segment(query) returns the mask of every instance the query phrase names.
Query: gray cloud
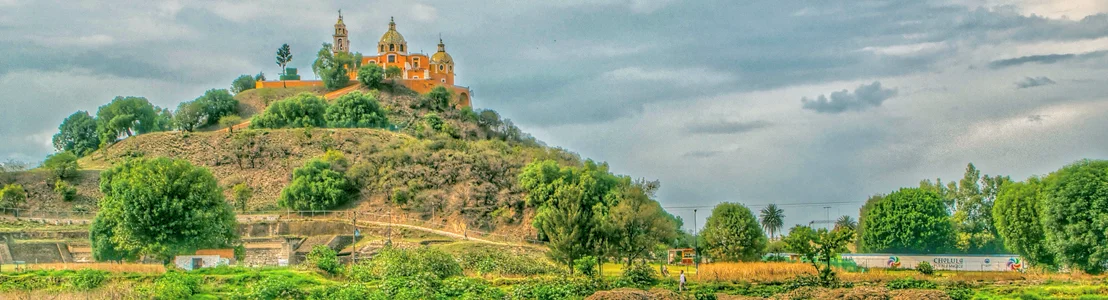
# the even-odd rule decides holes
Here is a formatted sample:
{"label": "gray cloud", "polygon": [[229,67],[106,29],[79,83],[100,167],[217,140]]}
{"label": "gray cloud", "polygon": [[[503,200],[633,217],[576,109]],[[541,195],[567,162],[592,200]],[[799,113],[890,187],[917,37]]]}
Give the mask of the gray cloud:
{"label": "gray cloud", "polygon": [[1063,61],[1088,59],[1104,57],[1108,52],[1108,51],[1096,51],[1092,52],[1089,52],[1077,54],[1056,54],[1038,55],[1024,56],[1015,58],[995,60],[989,63],[989,68],[997,69],[1021,65],[1030,63],[1047,64],[1051,64]]}
{"label": "gray cloud", "polygon": [[1031,115],[1027,117],[1027,121],[1030,122],[1034,122],[1039,123],[1037,122],[1042,122],[1045,117],[1049,117],[1047,115],[1037,114],[1035,115]]}
{"label": "gray cloud", "polygon": [[732,134],[748,132],[768,127],[772,125],[772,123],[761,120],[742,122],[720,120],[722,121],[710,122],[701,122],[688,124],[685,128],[686,132],[692,134]]}
{"label": "gray cloud", "polygon": [[1056,82],[1049,78],[1045,76],[1040,76],[1038,77],[1026,77],[1016,83],[1017,88],[1021,89],[1056,84]]}
{"label": "gray cloud", "polygon": [[[754,203],[864,200],[865,196],[946,174],[956,176],[969,160],[994,173],[1018,175],[1041,174],[1084,155],[1108,155],[1086,149],[1108,149],[1104,113],[1093,108],[1074,110],[1075,103],[1102,101],[1108,90],[1102,75],[1108,63],[1097,39],[1108,37],[1108,14],[1076,19],[1049,19],[1006,7],[976,8],[952,4],[950,0],[796,1],[656,1],[622,0],[519,1],[509,4],[469,1],[379,0],[369,7],[350,0],[318,1],[188,1],[92,0],[83,5],[57,5],[57,1],[0,1],[0,89],[6,92],[0,117],[0,159],[41,160],[50,150],[49,138],[64,117],[77,110],[93,110],[117,95],[145,96],[158,105],[170,108],[211,88],[225,88],[237,74],[277,73],[272,55],[280,44],[289,43],[296,57],[291,66],[306,72],[320,43],[329,42],[337,8],[343,9],[353,51],[371,52],[392,15],[413,50],[434,51],[440,31],[457,65],[458,83],[473,88],[476,107],[496,109],[526,131],[592,158],[610,161],[616,172],[663,179],[662,201],[669,204],[713,204],[721,200]],[[1013,97],[1011,80],[1027,75],[1016,66],[1034,66],[1036,76],[1066,77],[1065,84],[1035,91],[1035,97]],[[958,148],[997,135],[1026,131],[979,128],[988,124],[1029,125],[1049,139],[999,139],[970,150]],[[736,122],[694,123],[721,106],[771,124],[800,124],[808,126],[753,126]],[[886,105],[889,88],[828,93],[854,84],[814,89],[835,82],[864,82],[903,88],[895,105]],[[827,113],[872,109],[880,104],[887,113],[858,117],[814,118],[808,110]],[[1057,49],[1055,54],[1010,58],[1012,48],[1033,49]],[[790,224],[812,214],[824,218],[822,208],[789,210]],[[805,102],[806,109],[794,109],[797,98],[822,95]],[[961,142],[950,132],[979,135]],[[849,207],[835,214],[856,213],[857,207]],[[731,146],[743,148],[740,156],[728,151]],[[1052,113],[1027,120],[1022,116]]]}
{"label": "gray cloud", "polygon": [[887,89],[882,87],[880,82],[875,82],[868,85],[864,84],[859,86],[852,92],[845,90],[830,93],[830,98],[822,94],[815,99],[810,99],[804,96],[801,100],[803,109],[811,110],[820,113],[829,113],[833,114],[849,111],[860,111],[875,107],[879,107],[884,101],[897,95],[897,89]]}

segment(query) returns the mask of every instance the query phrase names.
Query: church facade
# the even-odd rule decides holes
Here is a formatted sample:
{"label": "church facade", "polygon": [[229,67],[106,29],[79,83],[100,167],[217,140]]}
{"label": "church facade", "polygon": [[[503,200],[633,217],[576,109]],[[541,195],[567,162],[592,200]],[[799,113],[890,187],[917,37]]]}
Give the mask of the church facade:
{"label": "church facade", "polygon": [[[451,55],[446,52],[445,45],[440,37],[436,52],[430,55],[416,52],[412,52],[403,36],[396,28],[395,20],[391,18],[387,30],[380,38],[375,48],[376,55],[364,54],[360,62],[362,66],[374,64],[384,69],[395,67],[401,69],[401,74],[391,80],[421,94],[429,92],[437,86],[442,86],[452,91],[457,100],[456,104],[461,107],[470,106],[470,98],[472,93],[468,87],[455,85],[455,65]],[[350,36],[340,11],[338,19],[334,27],[332,50],[333,54],[344,53],[350,53]],[[322,86],[322,81],[303,81],[297,82],[287,81],[283,83],[279,82],[258,82],[257,87],[306,86]],[[356,83],[357,69],[350,71],[350,79]]]}

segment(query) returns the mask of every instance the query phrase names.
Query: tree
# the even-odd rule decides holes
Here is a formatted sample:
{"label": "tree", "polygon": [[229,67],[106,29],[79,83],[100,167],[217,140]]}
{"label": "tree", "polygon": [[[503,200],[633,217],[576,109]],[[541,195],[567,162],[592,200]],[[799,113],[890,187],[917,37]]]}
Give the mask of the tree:
{"label": "tree", "polygon": [[244,183],[240,183],[233,186],[232,190],[232,194],[234,198],[236,206],[239,208],[241,213],[245,213],[249,199],[253,197],[253,189],[248,186]]}
{"label": "tree", "polygon": [[658,186],[657,182],[645,182],[641,181],[622,186],[616,197],[618,203],[610,209],[611,234],[619,254],[626,258],[626,263],[629,268],[635,259],[649,255],[651,250],[657,245],[669,242],[676,238],[677,226],[657,201],[651,199]]}
{"label": "tree", "polygon": [[104,196],[99,203],[99,210],[89,234],[95,247],[108,247],[93,251],[104,253],[101,257],[120,258],[132,258],[136,255],[148,255],[167,260],[177,254],[187,253],[204,248],[229,247],[237,240],[236,231],[237,227],[232,209],[224,199],[221,189],[212,174],[205,168],[194,166],[188,161],[164,158],[149,159],[137,158],[125,162],[101,173],[100,189]]}
{"label": "tree", "polygon": [[202,104],[195,101],[187,101],[179,104],[179,105],[174,116],[177,128],[181,130],[190,132],[203,125],[205,121],[205,112]]}
{"label": "tree", "polygon": [[48,156],[44,161],[42,166],[43,168],[51,171],[54,175],[55,179],[70,179],[76,176],[79,168],[77,160],[78,160],[77,156],[69,152],[59,152]]}
{"label": "tree", "polygon": [[242,118],[237,115],[227,115],[220,118],[219,122],[219,126],[223,128],[227,128],[229,133],[234,133],[234,126],[242,123]]}
{"label": "tree", "polygon": [[952,182],[949,189],[952,193],[955,210],[952,216],[957,237],[956,248],[962,252],[978,254],[983,253],[996,253],[1003,250],[1003,242],[998,238],[992,217],[992,207],[999,187],[1010,180],[1006,177],[991,177],[987,175],[982,176],[980,171],[972,163],[967,165],[965,174],[955,187]]}
{"label": "tree", "polygon": [[281,69],[282,74],[284,74],[284,71],[289,62],[291,62],[293,57],[291,51],[289,44],[284,44],[277,50],[276,57],[276,63]]}
{"label": "tree", "polygon": [[349,80],[349,72],[358,68],[361,62],[361,54],[357,53],[351,54],[352,53],[341,52],[336,54],[332,52],[330,43],[324,43],[321,48],[317,53],[317,58],[312,66],[314,73],[320,77],[327,89],[333,90],[348,86]]}
{"label": "tree", "polygon": [[330,127],[343,128],[383,128],[388,126],[388,121],[387,114],[377,101],[372,95],[355,91],[339,97],[332,105],[327,107],[325,117],[327,123]]}
{"label": "tree", "polygon": [[71,152],[78,156],[84,156],[98,149],[100,142],[99,136],[97,132],[97,122],[87,111],[77,111],[66,118],[59,127],[59,132],[53,136],[52,140],[54,148],[58,151],[66,151]]}
{"label": "tree", "polygon": [[252,128],[290,128],[313,127],[322,127],[325,123],[324,115],[326,111],[327,105],[325,101],[322,97],[308,93],[301,93],[299,95],[275,102],[266,108],[264,112],[253,117],[250,126]]}
{"label": "tree", "polygon": [[0,189],[0,208],[7,209],[16,209],[26,202],[27,193],[21,184],[9,184]]}
{"label": "tree", "polygon": [[260,72],[254,76],[254,80],[257,81],[266,81],[266,77],[264,73],[265,72]]}
{"label": "tree", "polygon": [[903,188],[875,201],[862,219],[861,251],[880,253],[916,253],[920,254],[941,253],[949,250],[954,236],[952,225],[943,202],[936,193],[916,188]]}
{"label": "tree", "polygon": [[397,79],[401,78],[402,74],[402,69],[396,66],[388,66],[385,70],[385,77],[391,79]]}
{"label": "tree", "polygon": [[200,97],[193,101],[198,104],[203,108],[204,114],[203,125],[217,125],[222,117],[236,114],[238,105],[238,101],[225,89],[212,89],[207,91]]}
{"label": "tree", "polygon": [[760,219],[763,229],[769,232],[771,238],[773,238],[778,231],[782,228],[784,216],[783,211],[775,204],[770,204],[761,210]]}
{"label": "tree", "polygon": [[155,127],[153,131],[169,131],[175,129],[175,124],[174,117],[170,109],[166,108],[155,107],[155,111],[156,115],[155,120]]}
{"label": "tree", "polygon": [[1020,255],[1034,265],[1042,266],[1052,270],[1056,265],[1055,254],[1047,242],[1042,220],[1043,212],[1042,208],[1043,194],[1043,181],[1036,177],[1031,177],[1027,181],[1007,184],[1002,187],[993,207],[992,213],[998,233],[1002,238],[1007,249]]}
{"label": "tree", "polygon": [[831,266],[831,260],[847,250],[846,246],[853,237],[854,231],[845,227],[829,231],[822,228],[816,231],[809,227],[797,225],[791,229],[789,235],[784,240],[788,251],[798,254],[810,263],[816,269],[820,276],[820,282],[826,286],[835,282],[835,275]]}
{"label": "tree", "polygon": [[451,91],[441,86],[436,86],[421,99],[421,107],[435,111],[444,111],[450,107],[450,100],[452,97]]}
{"label": "tree", "polygon": [[851,216],[847,215],[843,215],[836,220],[834,227],[836,229],[848,229],[852,231],[856,230],[858,224]]}
{"label": "tree", "polygon": [[752,212],[746,207],[740,204],[724,202],[717,205],[712,211],[701,233],[706,243],[704,247],[713,259],[721,261],[750,261],[759,260],[763,254],[767,243],[767,239]]}
{"label": "tree", "polygon": [[336,164],[326,160],[317,158],[308,161],[301,167],[294,170],[292,182],[285,188],[281,192],[278,202],[280,206],[297,210],[327,210],[346,203],[356,195],[357,189],[341,172],[335,170]]}
{"label": "tree", "polygon": [[588,159],[582,167],[562,167],[552,160],[543,160],[534,162],[526,166],[520,175],[520,185],[527,191],[526,205],[536,208],[536,215],[532,221],[532,226],[538,230],[539,238],[547,241],[551,258],[565,265],[572,271],[572,265],[575,260],[597,251],[604,247],[599,243],[602,239],[600,223],[595,216],[604,212],[611,204],[615,194],[611,191],[620,184],[621,178],[609,173],[607,164],[598,164]]}
{"label": "tree", "polygon": [[99,107],[97,114],[98,131],[100,136],[101,143],[112,144],[122,135],[131,136],[155,131],[157,127],[155,109],[146,98],[138,97],[116,97],[108,104]]}
{"label": "tree", "polygon": [[256,88],[256,81],[254,76],[244,74],[239,76],[232,82],[230,91],[235,94]]}
{"label": "tree", "polygon": [[384,78],[384,72],[380,66],[374,63],[370,63],[370,64],[362,66],[359,68],[357,77],[360,83],[367,87],[372,88],[379,88]]}
{"label": "tree", "polygon": [[1052,173],[1045,178],[1045,198],[1043,202],[1043,223],[1048,241],[1057,251],[1057,257],[1065,264],[1088,273],[1097,274],[1103,272],[1108,264],[1108,246],[1108,233],[1104,229],[1108,221],[1108,160],[1082,160],[1066,166]]}

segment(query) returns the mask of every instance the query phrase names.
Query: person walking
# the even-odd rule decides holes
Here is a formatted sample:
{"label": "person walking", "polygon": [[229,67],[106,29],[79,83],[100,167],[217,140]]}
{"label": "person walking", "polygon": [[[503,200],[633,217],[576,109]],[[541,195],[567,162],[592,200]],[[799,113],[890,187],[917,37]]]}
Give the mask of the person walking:
{"label": "person walking", "polygon": [[686,278],[684,270],[681,270],[680,272],[679,283],[679,292],[681,292],[685,291],[686,287]]}

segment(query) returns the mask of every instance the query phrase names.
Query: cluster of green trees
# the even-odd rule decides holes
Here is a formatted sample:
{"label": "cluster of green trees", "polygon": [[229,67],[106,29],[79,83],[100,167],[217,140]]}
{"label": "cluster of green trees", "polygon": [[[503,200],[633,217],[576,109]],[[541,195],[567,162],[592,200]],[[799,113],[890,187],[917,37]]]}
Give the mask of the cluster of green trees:
{"label": "cluster of green trees", "polygon": [[188,101],[180,103],[175,113],[174,119],[176,127],[185,131],[192,131],[199,127],[208,126],[219,124],[221,119],[231,116],[238,117],[235,114],[237,110],[238,102],[231,93],[224,89],[213,89],[207,91],[200,97],[192,101]]}
{"label": "cluster of green trees", "polygon": [[[224,123],[231,123],[236,117],[238,102],[227,89],[211,89],[195,100],[180,103],[176,111],[152,105],[145,97],[116,97],[109,103],[99,107],[95,117],[85,111],[77,111],[63,120],[52,140],[54,148],[58,151],[67,151],[79,157],[87,155],[100,148],[117,142],[120,138],[153,132],[175,130],[192,131],[200,127],[213,125]],[[244,74],[232,82],[232,90],[237,93],[253,88],[255,78]]]}
{"label": "cluster of green trees", "polygon": [[1005,176],[983,176],[971,163],[967,168],[965,177],[957,183],[951,182],[944,186],[940,181],[922,181],[920,188],[904,188],[886,195],[877,195],[870,198],[862,208],[859,224],[858,249],[864,252],[907,253],[1017,253],[1036,266],[1047,269],[1069,267],[1091,273],[1102,273],[1108,265],[1108,236],[1103,229],[1108,216],[1108,160],[1082,160],[1062,168],[1044,177],[1033,177],[1021,182],[1013,182]]}
{"label": "cluster of green trees", "polygon": [[389,126],[388,115],[373,95],[355,91],[339,97],[333,104],[328,104],[323,97],[308,93],[304,93],[275,102],[268,106],[264,112],[252,118],[250,128],[306,128],[323,127],[346,128],[384,128]]}
{"label": "cluster of green trees", "polygon": [[586,257],[615,258],[629,266],[638,259],[647,258],[659,244],[672,244],[678,236],[681,220],[669,214],[652,198],[659,185],[656,181],[632,180],[628,177],[613,175],[606,164],[598,164],[590,160],[579,166],[562,166],[552,160],[542,160],[533,163],[524,168],[519,178],[523,189],[527,190],[526,205],[537,210],[532,224],[541,239],[546,241],[553,259],[568,266],[571,271],[575,261]]}
{"label": "cluster of green trees", "polygon": [[104,196],[99,202],[99,210],[90,228],[90,236],[94,259],[101,261],[133,261],[143,257],[151,257],[167,261],[177,254],[190,253],[198,249],[227,247],[237,243],[236,225],[233,210],[223,197],[222,189],[207,168],[194,166],[185,160],[162,158],[153,159],[137,158],[125,162],[101,173],[100,189]]}
{"label": "cluster of green trees", "polygon": [[170,111],[152,105],[146,98],[138,97],[116,97],[110,103],[100,107],[95,117],[84,111],[79,111],[66,118],[59,127],[59,132],[53,136],[53,145],[57,151],[68,151],[79,156],[84,156],[98,149],[102,146],[116,142],[120,137],[172,129],[173,119]]}
{"label": "cluster of green trees", "polygon": [[1063,167],[1042,178],[1032,177],[1025,181],[1007,184],[1001,187],[992,212],[995,224],[1007,248],[1019,254],[1032,263],[1049,268],[1066,266],[1095,274],[1104,272],[1108,265],[1108,219],[1108,160],[1083,160]]}

